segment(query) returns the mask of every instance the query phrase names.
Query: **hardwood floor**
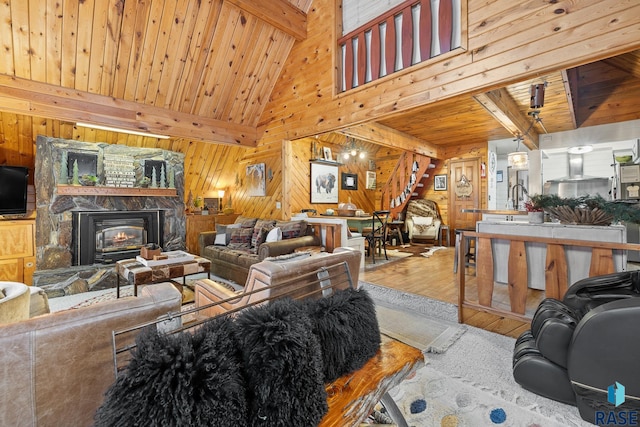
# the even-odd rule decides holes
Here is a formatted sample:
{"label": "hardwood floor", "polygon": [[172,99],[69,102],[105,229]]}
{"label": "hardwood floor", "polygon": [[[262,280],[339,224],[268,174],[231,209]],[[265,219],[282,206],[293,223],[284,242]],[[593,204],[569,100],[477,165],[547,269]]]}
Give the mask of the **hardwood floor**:
{"label": "hardwood floor", "polygon": [[[401,251],[414,253],[416,255],[379,267],[372,271],[361,273],[360,279],[367,282],[458,305],[458,290],[453,270],[454,248],[450,247],[437,251],[428,259],[419,254],[428,250],[432,245],[413,244],[407,248],[396,247]],[[529,323],[508,319],[483,312],[465,309],[465,323],[507,336],[518,337],[521,333],[529,328]],[[532,313],[544,297],[544,293],[540,291],[531,291],[527,301],[527,312]],[[475,293],[475,277],[473,273],[473,268],[467,268],[466,287],[466,293],[469,298],[473,298]],[[497,287],[494,296],[494,301],[499,301],[508,304],[508,292],[505,286]]]}

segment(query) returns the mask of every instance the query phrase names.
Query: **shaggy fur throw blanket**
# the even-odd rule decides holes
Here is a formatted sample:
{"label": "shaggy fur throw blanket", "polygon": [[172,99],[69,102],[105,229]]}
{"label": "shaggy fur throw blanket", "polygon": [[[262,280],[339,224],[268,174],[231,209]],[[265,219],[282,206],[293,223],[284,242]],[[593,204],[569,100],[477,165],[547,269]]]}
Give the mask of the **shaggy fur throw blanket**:
{"label": "shaggy fur throw blanket", "polygon": [[104,402],[95,415],[96,427],[167,426],[247,426],[246,390],[240,367],[241,357],[237,350],[233,321],[227,317],[220,317],[205,324],[193,334],[183,333],[169,335],[159,334],[155,328],[147,328],[141,332],[136,341],[137,346],[128,367],[107,392]]}
{"label": "shaggy fur throw blanket", "polygon": [[342,376],[361,368],[378,351],[381,341],[379,327],[376,316],[375,305],[369,294],[364,290],[349,289],[341,290],[329,297],[307,302],[307,309],[313,325],[313,331],[318,338],[322,349],[324,383],[330,383]]}
{"label": "shaggy fur throw blanket", "polygon": [[328,409],[322,373],[321,350],[316,336],[312,333],[311,322],[302,304],[288,298],[275,301],[265,306],[247,308],[241,311],[236,319],[239,343],[243,355],[244,367],[247,382],[249,409],[249,425],[257,427],[317,426]]}

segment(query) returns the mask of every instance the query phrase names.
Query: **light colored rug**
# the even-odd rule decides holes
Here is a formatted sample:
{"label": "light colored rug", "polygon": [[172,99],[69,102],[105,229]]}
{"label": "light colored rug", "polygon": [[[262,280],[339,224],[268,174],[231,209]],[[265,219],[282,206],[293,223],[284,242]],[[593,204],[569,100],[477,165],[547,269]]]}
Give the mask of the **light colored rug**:
{"label": "light colored rug", "polygon": [[445,317],[449,317],[450,304],[449,304],[360,281],[360,287],[367,290],[376,304],[376,313],[381,333],[419,349],[426,353],[444,353],[464,332],[467,327]]}
{"label": "light colored rug", "polygon": [[[443,352],[431,351],[425,353],[425,366],[390,392],[402,412],[409,426],[416,427],[441,426],[446,427],[505,426],[516,427],[582,427],[591,425],[580,418],[577,408],[547,399],[522,389],[514,380],[512,374],[512,355],[515,339],[466,325],[457,324],[457,309],[454,305],[360,281],[359,285],[368,291],[376,303],[377,310],[391,302],[404,308],[412,316],[404,318],[400,316],[394,321],[407,324],[415,322],[415,315],[420,322],[425,318],[432,321],[424,324],[429,328],[448,323],[458,325],[465,330],[450,340]],[[419,342],[416,347],[423,348]],[[405,326],[396,329],[411,328]]]}

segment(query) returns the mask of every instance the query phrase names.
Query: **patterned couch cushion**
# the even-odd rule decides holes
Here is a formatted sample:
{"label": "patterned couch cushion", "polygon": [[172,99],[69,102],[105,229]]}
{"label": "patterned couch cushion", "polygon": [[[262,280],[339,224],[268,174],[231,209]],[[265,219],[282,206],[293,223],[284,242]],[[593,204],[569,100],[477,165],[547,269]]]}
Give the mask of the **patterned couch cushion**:
{"label": "patterned couch cushion", "polygon": [[305,235],[307,227],[306,221],[277,221],[275,226],[280,228],[282,233],[282,240],[303,236]]}
{"label": "patterned couch cushion", "polygon": [[239,228],[237,229],[232,229],[231,236],[230,240],[227,246],[230,249],[250,251],[251,245],[251,239],[253,232],[253,228]]}

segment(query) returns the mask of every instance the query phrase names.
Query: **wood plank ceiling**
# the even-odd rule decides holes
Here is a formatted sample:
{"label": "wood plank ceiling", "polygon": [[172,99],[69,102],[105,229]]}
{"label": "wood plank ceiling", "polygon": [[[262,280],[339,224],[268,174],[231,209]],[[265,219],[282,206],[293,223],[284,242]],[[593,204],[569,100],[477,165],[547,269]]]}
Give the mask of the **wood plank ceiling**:
{"label": "wood plank ceiling", "polygon": [[46,119],[60,120],[46,125],[52,127],[82,121],[171,135],[173,137],[248,146],[256,145],[257,123],[294,40],[306,37],[306,12],[312,0],[273,0],[262,2],[243,0],[175,1],[153,0],[63,0],[8,0],[0,3],[0,42],[3,54],[0,58],[0,98],[3,141],[23,140],[21,151],[35,138],[22,116],[35,116],[36,127]]}
{"label": "wood plank ceiling", "polygon": [[[313,0],[172,0],[4,0],[0,5],[0,108],[0,162],[33,166],[35,135],[40,134],[110,142],[115,139],[111,133],[85,134],[73,125],[79,120],[167,134],[173,138],[166,148],[201,141],[253,148],[260,136],[257,123],[264,122],[263,111],[294,42],[306,36],[306,14]],[[522,135],[529,147],[537,146],[537,136],[545,131],[529,114],[529,87],[535,83],[548,83],[544,105],[539,114],[548,133],[640,118],[640,54],[636,51],[571,70],[564,70],[487,92],[469,94],[339,131],[367,142],[439,157],[443,148]],[[207,151],[200,147],[193,150],[193,164],[203,163],[194,173],[219,168],[207,164]],[[134,137],[128,144],[160,145],[156,139]],[[322,136],[338,143],[346,138]]]}

